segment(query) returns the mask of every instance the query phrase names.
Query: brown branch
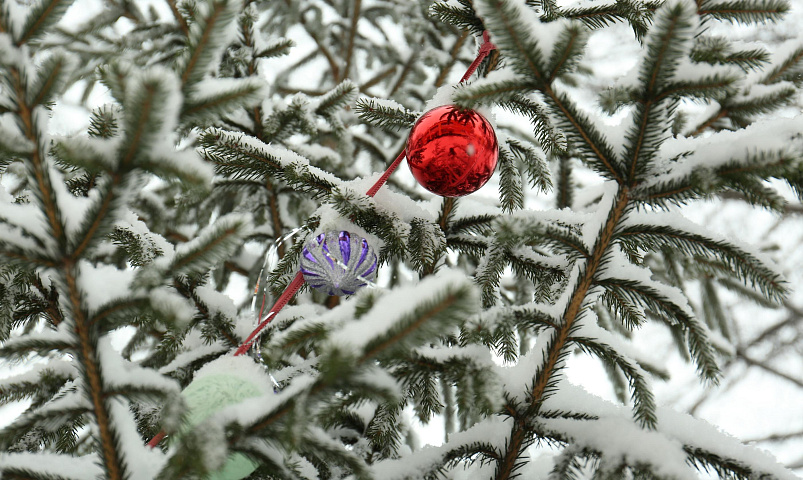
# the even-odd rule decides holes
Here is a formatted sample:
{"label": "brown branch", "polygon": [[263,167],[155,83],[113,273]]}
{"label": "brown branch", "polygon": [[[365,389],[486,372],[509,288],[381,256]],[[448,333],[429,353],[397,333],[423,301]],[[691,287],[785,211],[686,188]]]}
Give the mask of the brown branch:
{"label": "brown branch", "polygon": [[32,33],[36,31],[40,26],[43,21],[48,18],[51,13],[61,3],[61,0],[55,0],[50,3],[45,11],[40,15],[35,24],[30,27],[16,43],[16,46],[21,46],[29,40]]}
{"label": "brown branch", "polygon": [[521,412],[513,405],[508,405],[507,412],[513,412],[514,424],[504,457],[497,467],[496,480],[508,480],[514,472],[517,462],[522,453],[529,432],[525,419],[538,411],[555,373],[560,359],[569,345],[569,335],[577,319],[604,256],[612,242],[614,230],[624,215],[629,201],[629,189],[621,185],[615,202],[601,231],[591,256],[571,297],[563,316],[563,322],[555,332],[549,346],[544,365],[539,371],[529,395],[530,400],[525,411]]}
{"label": "brown branch", "polygon": [[629,180],[631,185],[636,184],[635,171],[646,136],[646,132],[648,125],[649,113],[656,99],[652,98],[654,93],[659,71],[659,67],[662,63],[672,36],[677,26],[678,19],[674,18],[671,26],[667,29],[663,38],[661,39],[662,43],[658,56],[655,60],[655,67],[646,86],[647,97],[652,97],[644,102],[644,110],[642,114],[642,120],[637,137],[629,171]]}
{"label": "brown branch", "polygon": [[469,31],[465,30],[457,39],[451,50],[449,60],[442,68],[434,84],[436,88],[441,87],[445,82],[447,76],[451,69],[455,64],[461,48],[465,43],[469,35]]}
{"label": "brown branch", "polygon": [[798,431],[783,433],[776,433],[764,436],[751,439],[745,439],[744,442],[746,443],[759,442],[774,442],[783,441],[799,437],[803,437],[803,430]]}
{"label": "brown branch", "polygon": [[388,67],[388,68],[374,76],[359,87],[359,91],[363,92],[372,87],[393,74],[396,70],[396,65],[392,65]]}
{"label": "brown branch", "polygon": [[354,8],[352,13],[351,24],[345,56],[346,60],[346,64],[343,73],[342,78],[337,81],[339,81],[348,78],[352,64],[355,39],[357,35],[357,31],[359,19],[361,12],[361,0],[354,0]]}
{"label": "brown branch", "polygon": [[226,269],[244,276],[248,276],[249,273],[247,269],[243,268],[231,261],[225,261],[223,265],[225,270]]}
{"label": "brown branch", "polygon": [[721,119],[725,117],[729,114],[728,110],[720,106],[720,110],[715,114],[698,126],[694,131],[689,134],[689,136],[697,136],[710,127],[716,122]]}
{"label": "brown branch", "polygon": [[207,24],[197,45],[188,61],[184,71],[181,77],[181,81],[184,86],[188,82],[189,76],[198,60],[205,46],[208,42],[211,33],[217,20],[225,6],[226,5],[222,2],[214,4],[214,8],[207,18]]}
{"label": "brown branch", "polygon": [[179,26],[179,27],[185,36],[189,36],[189,27],[187,23],[185,18],[181,14],[178,9],[176,0],[167,0],[168,5]]}
{"label": "brown branch", "polygon": [[34,286],[46,300],[47,304],[46,312],[51,324],[56,327],[62,322],[64,318],[59,306],[59,296],[58,291],[53,285],[48,289],[44,287],[40,277],[37,273],[34,277],[33,282]]}
{"label": "brown branch", "polygon": [[302,12],[299,18],[300,23],[303,25],[307,33],[315,42],[319,50],[324,56],[329,64],[332,75],[336,83],[340,76],[340,69],[333,55],[318,36],[317,34],[310,30],[304,17],[304,12]]}
{"label": "brown branch", "polygon": [[402,70],[399,76],[391,90],[388,95],[389,98],[400,88],[407,76],[410,72],[418,57],[417,51],[414,51],[410,56],[407,61],[404,65]]}
{"label": "brown branch", "polygon": [[112,431],[110,418],[104,398],[104,390],[101,378],[99,364],[90,320],[86,316],[81,303],[81,296],[77,283],[76,266],[72,259],[65,257],[63,271],[67,286],[69,298],[72,307],[75,323],[75,332],[79,342],[79,350],[76,352],[83,367],[83,374],[100,436],[99,445],[103,462],[106,468],[107,478],[111,480],[122,480],[124,474],[119,467],[122,463],[116,448],[117,443]]}
{"label": "brown branch", "polygon": [[39,191],[49,226],[54,236],[60,245],[66,245],[65,231],[58,214],[58,208],[55,201],[55,193],[51,188],[49,175],[44,164],[46,153],[40,150],[39,136],[34,124],[33,115],[34,104],[30,106],[25,102],[26,94],[20,73],[17,69],[11,68],[10,73],[13,79],[18,106],[17,114],[22,123],[25,136],[33,146],[33,150],[31,154],[31,164],[37,187]]}
{"label": "brown branch", "polygon": [[[278,240],[282,234],[284,228],[281,220],[280,211],[278,203],[278,196],[274,186],[270,181],[266,181],[266,187],[268,191],[268,199],[270,211],[274,238]],[[286,249],[283,242],[277,246],[277,252],[280,259],[284,257]]]}
{"label": "brown branch", "polygon": [[791,315],[784,320],[773,325],[765,330],[754,339],[749,342],[744,348],[747,349],[756,345],[769,338],[787,326],[792,326],[799,322],[803,321],[803,317],[800,316],[796,315]]}
{"label": "brown branch", "polygon": [[799,379],[779,370],[772,366],[760,360],[755,359],[751,357],[743,350],[739,348],[736,351],[736,356],[750,366],[757,367],[767,372],[793,383],[799,387],[803,388],[803,380]]}
{"label": "brown branch", "polygon": [[[81,297],[76,280],[75,264],[70,256],[63,258],[63,272],[75,321],[75,332],[79,342],[79,349],[76,353],[83,367],[83,374],[88,390],[100,436],[101,454],[110,480],[122,479],[122,472],[118,469],[121,462],[115,447],[116,443],[112,432],[107,409],[102,396],[103,387],[101,381],[93,337],[90,331],[90,323],[86,317],[81,304]],[[33,142],[34,146],[31,162],[47,218],[55,237],[61,240],[62,247],[66,249],[66,239],[63,227],[58,219],[58,207],[54,200],[54,193],[51,189],[38,143],[38,135],[33,125],[32,110],[24,101],[24,93],[18,72],[12,70],[12,75],[18,88],[19,115],[25,128],[26,137]]]}
{"label": "brown branch", "polygon": [[[273,230],[274,238],[278,240],[284,229],[280,216],[278,204],[278,196],[276,190],[269,179],[265,183],[268,193],[268,198],[269,208],[271,212],[271,220],[273,224]],[[264,142],[264,133],[262,128],[263,118],[263,112],[261,106],[257,105],[252,110],[255,137]],[[253,49],[255,46],[251,28],[243,28],[243,37],[246,44]],[[256,64],[253,55],[248,66],[249,75],[256,75]],[[277,253],[280,259],[284,257],[285,253],[285,248],[284,244],[279,244]]]}
{"label": "brown branch", "polygon": [[446,234],[448,227],[447,223],[450,215],[455,206],[455,199],[452,197],[445,197],[443,202],[442,213],[439,223],[441,230]]}
{"label": "brown branch", "polygon": [[40,151],[39,136],[34,124],[32,113],[33,107],[26,104],[25,93],[19,72],[15,69],[10,69],[17,95],[19,117],[23,125],[25,136],[34,144],[30,162],[49,225],[59,243],[64,255],[60,269],[63,274],[74,319],[74,331],[79,342],[79,348],[75,353],[83,367],[82,372],[98,428],[100,452],[107,471],[107,477],[111,480],[122,480],[122,473],[119,467],[122,463],[117,451],[115,438],[112,432],[107,407],[102,396],[103,388],[94,340],[89,321],[82,306],[80,293],[76,279],[76,268],[73,257],[66,255],[66,236],[58,214],[58,206],[55,201],[55,195],[51,188],[45,162],[44,153]]}

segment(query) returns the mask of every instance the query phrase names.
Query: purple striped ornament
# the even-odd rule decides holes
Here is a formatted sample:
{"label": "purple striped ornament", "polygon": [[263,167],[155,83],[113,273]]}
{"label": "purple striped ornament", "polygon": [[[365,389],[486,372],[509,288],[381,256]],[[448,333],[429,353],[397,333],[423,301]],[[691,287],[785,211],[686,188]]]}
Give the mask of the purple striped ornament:
{"label": "purple striped ornament", "polygon": [[330,295],[352,295],[358,289],[375,279],[378,260],[373,248],[369,246],[366,239],[346,231],[331,231],[326,233],[322,233],[306,244],[302,251],[300,262],[300,268],[305,280],[311,287],[325,291]]}

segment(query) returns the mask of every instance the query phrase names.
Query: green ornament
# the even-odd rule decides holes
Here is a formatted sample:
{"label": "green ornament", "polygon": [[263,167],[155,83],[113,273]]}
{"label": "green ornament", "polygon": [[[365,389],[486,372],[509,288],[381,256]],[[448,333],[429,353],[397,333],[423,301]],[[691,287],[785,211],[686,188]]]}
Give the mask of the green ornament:
{"label": "green ornament", "polygon": [[[183,390],[182,394],[189,408],[188,423],[184,431],[196,426],[227,406],[238,404],[247,399],[266,394],[265,388],[253,383],[254,376],[249,379],[239,376],[238,372],[253,370],[257,367],[249,357],[225,358],[225,366],[232,369],[223,374],[221,366],[217,365],[210,372],[205,368],[201,370],[193,381]],[[206,476],[206,480],[239,480],[247,477],[259,466],[241,453],[232,453],[222,467]],[[240,359],[241,358],[250,365],[246,366]]]}

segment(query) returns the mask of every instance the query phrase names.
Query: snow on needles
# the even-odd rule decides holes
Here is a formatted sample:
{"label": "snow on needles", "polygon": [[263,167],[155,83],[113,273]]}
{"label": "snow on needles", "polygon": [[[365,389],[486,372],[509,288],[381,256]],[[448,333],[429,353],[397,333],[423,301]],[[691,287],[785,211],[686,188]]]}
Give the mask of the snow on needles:
{"label": "snow on needles", "polygon": [[597,420],[576,420],[565,418],[542,419],[547,427],[572,437],[576,444],[602,453],[603,457],[613,460],[620,459],[632,465],[642,463],[650,464],[656,473],[672,478],[695,480],[699,478],[697,473],[687,462],[687,449],[697,449],[709,452],[724,458],[739,458],[749,468],[768,473],[780,479],[789,480],[797,478],[766,453],[746,445],[704,421],[663,407],[657,407],[657,430],[645,430],[633,422],[630,409],[610,403],[587,392],[581,387],[564,381],[544,403],[544,409],[554,409],[596,416]]}
{"label": "snow on needles", "polygon": [[503,450],[507,442],[512,423],[512,419],[495,416],[483,420],[466,430],[449,435],[447,442],[440,446],[427,446],[411,455],[403,456],[397,459],[389,459],[378,462],[371,467],[372,478],[391,480],[431,478],[426,474],[430,473],[442,463],[442,459],[451,451],[456,450],[463,446],[480,444],[489,445],[493,448]]}
{"label": "snow on needles", "polygon": [[94,480],[103,476],[98,457],[93,454],[77,457],[60,454],[38,452],[36,453],[0,453],[0,478],[3,471],[37,472],[38,475],[48,474],[54,478],[69,480]]}
{"label": "snow on needles", "polygon": [[[756,122],[745,128],[737,131],[720,131],[703,138],[684,138],[670,139],[663,143],[659,152],[663,160],[662,168],[656,168],[658,174],[644,183],[646,187],[667,183],[689,177],[696,170],[712,170],[726,165],[732,162],[739,164],[748,164],[750,155],[760,151],[771,152],[787,151],[791,140],[803,130],[803,114],[791,118],[780,118]],[[670,160],[680,157],[676,162]]]}
{"label": "snow on needles", "polygon": [[[561,18],[555,21],[545,23],[541,21],[539,14],[533,9],[523,0],[514,0],[506,2],[506,5],[513,9],[519,25],[526,25],[529,27],[526,32],[517,32],[528,35],[537,46],[541,53],[542,58],[548,59],[554,49],[556,40],[561,39],[561,32],[569,25],[570,21]],[[497,8],[494,2],[474,2],[473,5],[479,17],[484,19],[493,17],[491,10]],[[493,29],[491,27],[491,40],[494,41]]]}
{"label": "snow on needles", "polygon": [[[405,316],[412,314],[419,306],[435,300],[447,290],[465,287],[475,291],[473,284],[462,271],[455,270],[444,270],[437,275],[428,277],[415,285],[395,289],[390,293],[380,298],[369,312],[356,321],[350,322],[330,337],[330,343],[345,352],[361,352],[375,339],[385,335],[397,325]],[[415,298],[415,302],[410,301]]]}
{"label": "snow on needles", "polygon": [[102,264],[94,265],[86,259],[78,261],[78,271],[77,282],[82,295],[83,303],[89,311],[96,311],[109,302],[118,299],[128,298],[131,294],[130,286],[136,272],[132,269],[126,270],[120,270],[112,265]]}
{"label": "snow on needles", "polygon": [[100,339],[98,346],[98,352],[101,362],[104,383],[110,392],[119,389],[130,389],[144,391],[170,392],[178,396],[180,390],[179,385],[176,381],[164,376],[152,369],[142,367],[125,359],[112,347],[110,338],[107,336]]}

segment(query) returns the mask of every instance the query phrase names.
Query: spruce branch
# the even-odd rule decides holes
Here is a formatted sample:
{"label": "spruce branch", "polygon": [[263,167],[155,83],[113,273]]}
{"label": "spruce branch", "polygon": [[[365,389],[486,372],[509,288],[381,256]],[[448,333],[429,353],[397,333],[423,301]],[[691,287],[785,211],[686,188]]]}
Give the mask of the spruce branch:
{"label": "spruce branch", "polygon": [[612,289],[607,289],[601,297],[602,303],[607,306],[614,315],[619,318],[622,323],[628,331],[632,331],[642,325],[645,320],[645,315],[643,311],[627,297]]}
{"label": "spruce branch", "polygon": [[161,144],[165,130],[171,129],[175,123],[175,111],[178,95],[173,74],[159,69],[153,69],[133,78],[127,92],[125,105],[127,114],[123,123],[123,137],[119,145],[113,173],[105,177],[99,187],[101,192],[92,203],[77,232],[69,238],[68,248],[72,257],[76,259],[82,257],[88,249],[107,235],[112,229],[112,212],[121,207],[123,200],[122,193],[135,182],[134,176],[129,174],[134,168],[141,166],[152,157],[152,146]]}
{"label": "spruce branch", "polygon": [[707,0],[699,2],[697,11],[700,16],[705,17],[709,16],[718,20],[727,21],[734,23],[766,23],[775,22],[781,19],[789,10],[789,4],[784,0]]}
{"label": "spruce branch", "polygon": [[483,215],[475,215],[457,218],[449,222],[448,228],[446,232],[449,235],[454,235],[462,233],[475,234],[480,234],[487,233],[487,230],[491,227],[491,223],[498,217],[496,215],[488,214]]}
{"label": "spruce branch", "polygon": [[446,2],[436,2],[430,8],[432,15],[440,21],[470,32],[474,35],[481,35],[485,29],[482,21],[477,15],[470,0],[458,0],[460,6]]}
{"label": "spruce branch", "polygon": [[542,149],[549,155],[555,155],[567,150],[566,139],[561,132],[554,128],[544,105],[538,103],[528,97],[522,96],[513,96],[512,98],[505,100],[499,102],[499,106],[507,110],[528,117],[533,127],[535,137]]}
{"label": "spruce branch", "polygon": [[614,295],[621,296],[636,304],[640,304],[660,318],[667,318],[678,323],[687,334],[690,352],[697,365],[698,372],[702,378],[715,383],[719,375],[719,372],[711,345],[707,338],[706,329],[690,313],[687,306],[680,305],[655,286],[628,279],[621,279],[607,278],[595,280],[595,284],[612,291]]}
{"label": "spruce branch", "polygon": [[[561,360],[565,357],[568,340],[574,331],[576,321],[601,262],[612,241],[615,228],[623,217],[629,202],[629,190],[625,187],[620,187],[592,251],[585,263],[570,297],[558,329],[551,334],[544,361],[534,376],[534,381],[528,392],[528,403],[524,408],[525,412],[537,413],[544,399],[554,387],[554,376]],[[524,422],[527,413],[520,413],[521,407],[508,403],[506,410],[516,420],[510,434],[502,460],[496,464],[495,479],[500,480],[512,478],[521,464],[519,459],[528,443],[530,434]]]}
{"label": "spruce branch", "polygon": [[633,126],[627,133],[625,154],[628,164],[626,177],[631,186],[635,184],[648,166],[655,152],[667,135],[668,128],[662,118],[667,115],[665,104],[661,106],[662,93],[671,88],[671,79],[680,62],[689,47],[693,37],[696,17],[692,8],[682,2],[676,2],[659,13],[647,39],[647,52],[639,71],[639,79],[643,85],[640,102],[636,104]]}
{"label": "spruce branch", "polygon": [[[483,0],[482,4],[485,24],[494,35],[495,43],[510,60],[513,70],[522,75],[527,76],[544,95],[547,104],[557,118],[557,125],[562,128],[572,145],[583,159],[595,166],[606,177],[620,181],[625,178],[612,148],[587,118],[576,107],[566,94],[556,90],[549,82],[544,53],[529,33],[531,28],[519,10],[507,2],[500,0]],[[538,24],[539,20],[535,16],[526,18]]]}
{"label": "spruce branch", "polygon": [[618,0],[614,3],[581,7],[564,8],[560,10],[560,17],[578,20],[591,29],[599,29],[623,21],[629,22],[637,39],[641,41],[646,33],[650,17],[649,6],[638,1],[626,0]]}
{"label": "spruce branch", "polygon": [[540,155],[538,151],[528,145],[513,139],[508,138],[506,142],[508,147],[513,155],[524,164],[527,175],[531,188],[536,188],[542,192],[547,193],[551,190],[553,186],[546,160]]}
{"label": "spruce branch", "polygon": [[73,2],[70,0],[39,0],[32,6],[28,12],[23,25],[15,39],[16,46],[18,46],[40,40],[47,30],[59,20]]}
{"label": "spruce branch", "polygon": [[578,345],[581,349],[593,354],[603,361],[613,365],[621,371],[628,380],[631,391],[631,396],[634,406],[634,417],[642,427],[652,430],[656,429],[657,423],[656,407],[653,395],[647,382],[644,374],[638,366],[620,354],[610,346],[590,338],[578,337],[573,337],[568,340]]}
{"label": "spruce branch", "polygon": [[[0,472],[13,480],[88,480],[99,477],[103,473],[95,462],[97,458],[93,455],[88,455],[82,458],[64,454],[38,453],[6,453],[0,454]],[[50,467],[46,469],[40,469],[41,464],[46,462]]]}
{"label": "spruce branch", "polygon": [[409,129],[420,115],[420,112],[411,112],[402,106],[390,104],[386,101],[379,103],[377,99],[370,98],[366,99],[359,99],[356,103],[356,111],[362,120],[373,125],[390,130]]}
{"label": "spruce branch", "polygon": [[747,480],[754,477],[758,472],[736,460],[727,458],[701,448],[690,445],[684,445],[684,449],[688,455],[688,462],[700,471],[708,472],[712,471],[722,478],[733,478],[739,480]]}
{"label": "spruce branch", "polygon": [[[36,407],[40,406],[63,388],[65,383],[75,378],[75,373],[67,369],[60,368],[56,365],[48,365],[43,368],[34,371],[35,376],[28,373],[15,377],[7,378],[0,381],[0,399],[4,402],[18,401],[28,399],[32,399],[32,406]],[[49,392],[49,396],[43,392]]]}
{"label": "spruce branch", "polygon": [[[527,79],[517,76],[510,79],[506,72],[498,70],[490,73],[488,77],[473,82],[469,84],[461,84],[455,87],[455,91],[452,95],[452,99],[456,105],[466,108],[476,108],[477,105],[486,104],[494,104],[502,102],[514,96],[524,94],[530,91],[533,87],[532,82]],[[499,81],[496,77],[502,77]]]}
{"label": "spruce branch", "polygon": [[66,87],[68,79],[72,72],[75,66],[72,56],[64,52],[56,52],[42,62],[37,70],[35,78],[28,82],[26,99],[26,103],[30,105],[46,105],[50,104],[55,96],[61,94]]}
{"label": "spruce branch", "polygon": [[180,79],[182,84],[186,88],[201,81],[216,61],[222,50],[227,47],[231,36],[231,30],[228,25],[235,21],[237,13],[241,10],[241,0],[209,0],[203,5],[204,10],[190,27],[187,53],[182,60]]}
{"label": "spruce branch", "polygon": [[726,38],[715,36],[710,37],[699,37],[695,39],[695,42],[690,54],[690,59],[694,62],[699,63],[704,62],[709,64],[730,65],[736,65],[744,71],[758,70],[765,66],[770,60],[769,54],[765,49],[758,48],[734,51]]}
{"label": "spruce branch", "polygon": [[300,192],[312,194],[317,197],[328,195],[334,187],[340,183],[333,175],[311,166],[307,160],[295,153],[285,149],[266,144],[238,133],[217,129],[210,129],[201,137],[202,157],[216,165],[217,173],[238,179],[250,179],[275,176],[285,181],[292,188]]}
{"label": "spruce branch", "polygon": [[183,106],[181,114],[182,122],[187,122],[193,124],[201,124],[220,117],[243,107],[256,107],[266,95],[266,89],[263,80],[252,78],[243,79],[210,79],[196,83],[190,88],[188,96]]}
{"label": "spruce branch", "polygon": [[269,58],[283,56],[288,54],[290,49],[296,45],[291,39],[283,38],[282,39],[274,40],[262,50],[256,51],[253,55],[257,58]]}
{"label": "spruce branch", "polygon": [[568,27],[562,30],[557,38],[550,57],[546,64],[547,80],[547,84],[551,84],[557,79],[575,71],[586,45],[588,34],[588,30],[577,24],[570,24]]}
{"label": "spruce branch", "polygon": [[53,425],[60,425],[71,424],[92,411],[88,405],[67,405],[59,407],[47,405],[32,412],[26,412],[9,425],[5,426],[0,434],[0,447],[6,450],[14,443],[19,441],[30,432],[38,428],[49,428]]}
{"label": "spruce branch", "polygon": [[189,242],[180,245],[177,249],[169,270],[176,275],[184,275],[201,274],[207,271],[214,265],[226,258],[229,258],[236,248],[239,248],[244,238],[248,236],[252,228],[250,217],[238,214],[230,214],[216,220],[214,224],[210,225],[200,232],[196,238]]}
{"label": "spruce branch", "polygon": [[500,196],[500,200],[503,212],[511,212],[523,208],[524,204],[524,194],[521,179],[521,175],[513,160],[513,156],[509,149],[502,145],[499,150],[499,155],[498,166],[500,174],[499,186]]}
{"label": "spruce branch", "polygon": [[409,226],[394,213],[385,211],[379,208],[373,199],[351,189],[339,188],[332,193],[331,200],[334,207],[343,217],[350,218],[357,224],[371,233],[376,235],[385,243],[380,252],[380,263],[396,258],[400,259],[404,258],[405,248],[405,238],[409,233]]}
{"label": "spruce branch", "polygon": [[750,282],[753,287],[758,287],[766,299],[778,303],[786,294],[786,288],[779,274],[764,265],[753,255],[727,242],[677,228],[661,225],[634,225],[623,228],[616,233],[616,240],[634,247],[656,251],[666,247],[671,247],[690,256],[702,255],[718,259],[727,265],[739,279]]}
{"label": "spruce branch", "polygon": [[408,249],[413,267],[417,269],[422,277],[434,273],[437,262],[441,259],[446,247],[446,240],[443,231],[439,225],[423,219],[415,218],[410,223],[410,231],[408,235]]}
{"label": "spruce branch", "polygon": [[[465,277],[452,272],[450,276],[451,282],[442,282],[432,277],[427,277],[409,291],[398,291],[385,298],[380,297],[360,319],[352,323],[350,328],[365,331],[365,325],[382,318],[386,328],[370,330],[371,335],[357,336],[346,330],[334,332],[324,346],[319,365],[321,372],[315,379],[301,379],[297,388],[302,388],[307,401],[318,398],[326,398],[333,388],[337,388],[350,377],[359,373],[360,369],[377,361],[391,360],[395,354],[412,349],[457,324],[477,311],[478,299],[474,288]],[[296,408],[300,392],[291,386],[251,421],[245,428],[244,434],[253,434],[275,426]],[[427,299],[401,309],[389,309],[388,305],[400,299],[417,294]],[[388,320],[388,312],[394,312]]]}
{"label": "spruce branch", "polygon": [[57,206],[56,197],[50,173],[47,169],[46,155],[47,151],[42,133],[37,127],[37,121],[42,112],[34,105],[30,105],[25,101],[27,88],[19,71],[12,68],[9,72],[12,78],[17,107],[17,114],[26,138],[34,147],[30,153],[28,160],[25,164],[29,175],[35,182],[34,196],[40,204],[47,220],[48,229],[59,246],[66,244],[65,228],[61,214]]}
{"label": "spruce branch", "polygon": [[803,73],[803,46],[796,49],[776,67],[771,70],[764,78],[761,83],[766,84],[771,84],[783,81],[789,81],[794,83],[799,86],[801,82],[801,73]]}

